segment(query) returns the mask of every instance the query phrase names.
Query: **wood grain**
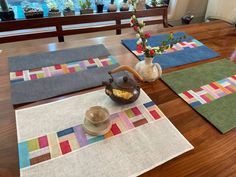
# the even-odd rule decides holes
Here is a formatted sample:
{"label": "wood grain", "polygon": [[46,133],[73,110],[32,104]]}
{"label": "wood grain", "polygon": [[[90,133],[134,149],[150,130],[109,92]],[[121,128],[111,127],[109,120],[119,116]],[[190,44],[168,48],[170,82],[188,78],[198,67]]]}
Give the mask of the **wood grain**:
{"label": "wood grain", "polygon": [[[101,31],[116,30],[116,35],[121,34],[121,29],[127,28],[131,27],[129,23],[121,23],[122,20],[130,19],[133,13],[132,11],[124,11],[120,12],[116,12],[91,14],[71,16],[60,17],[46,18],[41,18],[18,20],[12,21],[8,21],[0,22],[0,32],[28,29],[40,28],[49,27],[53,27],[57,29],[50,31],[44,31],[25,34],[14,36],[6,36],[0,37],[0,43],[4,43],[36,39],[52,37],[58,37],[58,42],[64,42],[64,36],[78,34],[96,32]],[[136,17],[151,17],[160,16],[163,18],[159,20],[151,20],[145,21],[146,25],[158,24],[162,23],[164,27],[168,27],[168,23],[167,18],[168,6],[146,10],[141,10],[136,12]],[[68,25],[75,25],[92,23],[103,22],[112,22],[112,21],[116,24],[112,25],[104,25],[100,26],[88,27],[76,29],[68,29],[66,30],[62,28]]]}
{"label": "wood grain", "polygon": [[[195,177],[217,177],[236,176],[236,128],[223,135],[181,99],[164,83],[160,80],[152,83],[139,83],[145,92],[149,95],[181,133],[188,139],[195,149],[176,158],[142,175],[144,177],[152,176],[169,177],[180,177],[184,176]],[[16,127],[15,121],[14,110],[10,102],[10,92],[8,71],[7,64],[7,57],[9,56],[30,54],[34,52],[49,51],[53,48],[57,50],[78,47],[87,45],[103,43],[113,55],[117,57],[120,63],[133,66],[139,61],[125,47],[121,45],[120,40],[127,38],[134,38],[135,33],[109,37],[103,37],[95,38],[79,41],[60,43],[56,43],[38,46],[15,48],[3,51],[0,55],[0,146],[0,176],[19,176]],[[186,26],[164,29],[157,31],[152,31],[151,34],[168,33],[166,32],[182,31],[186,32],[221,54],[221,56],[216,58],[189,64],[165,70],[165,73],[193,66],[231,56],[236,50],[236,31],[235,27],[227,23],[220,21],[216,21],[211,23],[190,25]],[[27,107],[44,103],[87,92],[93,90],[97,90],[96,89],[87,90],[77,93],[69,94],[65,96],[41,101],[24,106],[22,107]]]}

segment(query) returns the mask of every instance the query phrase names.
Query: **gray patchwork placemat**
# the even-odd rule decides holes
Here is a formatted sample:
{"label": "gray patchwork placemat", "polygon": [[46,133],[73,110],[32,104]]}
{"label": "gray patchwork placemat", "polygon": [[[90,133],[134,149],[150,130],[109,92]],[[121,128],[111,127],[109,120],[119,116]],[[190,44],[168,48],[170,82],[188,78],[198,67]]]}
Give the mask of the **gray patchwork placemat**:
{"label": "gray patchwork placemat", "polygon": [[40,53],[33,54],[25,56],[18,56],[9,58],[9,66],[11,87],[12,103],[13,105],[37,101],[73,92],[102,85],[102,81],[108,80],[110,77],[107,72],[119,66],[115,58],[110,55],[106,48],[102,45],[94,45],[90,46],[70,49],[52,52]]}

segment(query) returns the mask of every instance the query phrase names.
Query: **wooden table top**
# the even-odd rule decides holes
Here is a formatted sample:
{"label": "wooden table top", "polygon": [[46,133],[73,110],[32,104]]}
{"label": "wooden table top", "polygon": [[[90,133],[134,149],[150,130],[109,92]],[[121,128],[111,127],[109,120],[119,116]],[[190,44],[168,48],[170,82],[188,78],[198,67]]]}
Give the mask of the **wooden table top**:
{"label": "wooden table top", "polygon": [[[223,135],[180,98],[160,80],[150,83],[141,84],[144,90],[177,128],[195,148],[195,149],[176,158],[142,175],[143,177],[148,176],[173,177],[191,176],[208,176],[212,177],[236,176],[236,129],[233,130]],[[105,45],[111,53],[118,58],[120,64],[127,64],[133,66],[138,62],[135,56],[124,47],[120,42],[121,39],[130,38],[135,38],[135,33],[116,36],[94,38],[81,41],[74,41],[62,43],[54,43],[45,45],[28,47],[12,48],[6,51],[2,51],[0,55],[0,160],[0,176],[19,176],[17,141],[15,117],[13,107],[10,102],[10,87],[7,60],[7,56],[24,55],[36,52],[57,50],[101,43]],[[179,31],[183,31],[204,43],[206,45],[222,55],[216,58],[168,69],[163,72],[165,73],[193,66],[231,56],[236,50],[236,27],[222,21],[216,21],[210,23],[190,25],[158,30],[160,31],[152,31],[153,34],[165,33]],[[60,97],[27,105],[30,106],[64,98]],[[70,94],[67,96],[84,93],[89,91],[84,91],[78,93]]]}

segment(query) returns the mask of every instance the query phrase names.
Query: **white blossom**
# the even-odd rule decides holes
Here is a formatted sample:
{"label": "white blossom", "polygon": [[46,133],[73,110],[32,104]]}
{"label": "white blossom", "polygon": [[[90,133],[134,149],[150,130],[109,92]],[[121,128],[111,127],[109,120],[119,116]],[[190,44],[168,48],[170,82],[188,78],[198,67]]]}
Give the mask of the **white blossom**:
{"label": "white blossom", "polygon": [[141,44],[142,43],[142,39],[140,37],[137,42],[137,44]]}
{"label": "white blossom", "polygon": [[153,47],[154,50],[159,50],[159,47]]}

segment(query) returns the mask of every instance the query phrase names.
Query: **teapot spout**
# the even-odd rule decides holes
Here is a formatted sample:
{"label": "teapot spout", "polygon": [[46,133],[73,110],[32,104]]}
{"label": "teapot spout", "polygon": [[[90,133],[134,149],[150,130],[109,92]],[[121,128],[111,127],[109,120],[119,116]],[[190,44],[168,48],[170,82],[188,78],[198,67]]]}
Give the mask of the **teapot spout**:
{"label": "teapot spout", "polygon": [[140,81],[144,82],[143,81],[143,78],[142,77],[139,73],[129,66],[127,65],[123,65],[121,66],[120,66],[110,71],[109,74],[111,74],[123,71],[127,71],[133,74],[134,77]]}
{"label": "teapot spout", "polygon": [[105,81],[104,82],[103,80],[102,85],[109,87],[111,84],[109,82]]}

